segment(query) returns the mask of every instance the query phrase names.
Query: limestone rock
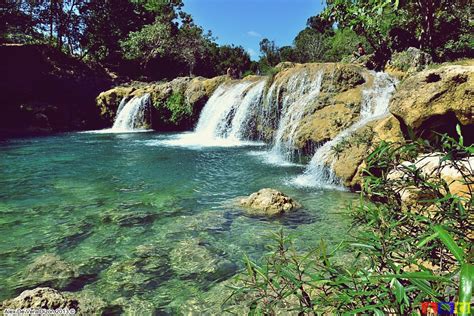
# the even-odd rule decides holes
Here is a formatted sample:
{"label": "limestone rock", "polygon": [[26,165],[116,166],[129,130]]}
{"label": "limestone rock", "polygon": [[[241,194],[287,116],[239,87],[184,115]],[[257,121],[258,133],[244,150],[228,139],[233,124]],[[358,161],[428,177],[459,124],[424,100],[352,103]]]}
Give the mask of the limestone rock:
{"label": "limestone rock", "polygon": [[[450,193],[466,199],[470,199],[471,193],[474,189],[473,183],[474,181],[474,157],[470,157],[456,161],[456,165],[450,160],[443,160],[444,156],[442,153],[421,154],[414,162],[404,162],[389,172],[388,180],[398,180],[406,178],[408,176],[406,168],[412,166],[419,170],[421,176],[424,176],[429,182],[437,179],[441,179],[445,181],[449,188]],[[427,197],[415,187],[402,187],[400,190],[401,199],[405,206],[415,206],[419,200],[428,200],[436,197]]]}
{"label": "limestone rock", "polygon": [[22,292],[18,297],[5,301],[0,304],[0,310],[11,309],[18,309],[32,308],[55,309],[62,308],[73,309],[77,311],[79,304],[77,300],[67,297],[62,293],[54,289],[46,287],[42,287],[31,290],[27,290]]}
{"label": "limestone rock", "polygon": [[[291,67],[281,69],[279,73],[273,78],[273,85],[282,88],[272,95],[272,103],[280,106],[283,99],[294,98],[286,88],[294,83],[294,77],[304,73],[314,75],[321,72],[322,76],[321,88],[319,95],[305,104],[305,113],[303,113],[301,121],[294,132],[289,130],[285,131],[282,139],[286,140],[290,138],[289,133],[293,133],[293,139],[292,144],[295,150],[305,154],[310,154],[315,145],[319,145],[333,138],[344,129],[356,122],[359,118],[364,89],[372,85],[373,77],[365,68],[356,65],[335,63],[291,64]],[[263,130],[259,132],[270,142],[273,133]],[[266,118],[278,122],[278,116]],[[276,122],[273,129],[277,128]]]}
{"label": "limestone rock", "polygon": [[61,292],[52,288],[46,287],[41,287],[30,290],[25,290],[17,297],[0,303],[0,311],[4,311],[6,309],[23,309],[30,308],[54,310],[59,309],[66,309],[70,310],[74,309],[76,315],[101,315],[103,311],[107,308],[107,304],[103,300],[93,293],[88,291],[76,292]]}
{"label": "limestone rock", "polygon": [[[147,93],[150,94],[152,102],[152,127],[158,130],[181,129],[189,129],[194,125],[198,118],[198,114],[208,99],[219,85],[229,78],[225,76],[220,76],[209,79],[202,77],[180,77],[168,82],[145,83],[141,82],[132,82],[123,86],[118,86],[103,92],[96,99],[96,103],[100,110],[102,118],[109,121],[109,126],[113,123],[119,104],[123,98],[130,99],[135,96],[141,96]],[[174,107],[179,106],[180,117],[173,117],[173,109],[168,108],[168,101],[172,102]]]}
{"label": "limestone rock", "polygon": [[390,115],[388,117],[373,121],[361,127],[345,138],[333,147],[333,151],[336,159],[331,163],[333,170],[337,177],[341,179],[344,185],[352,188],[360,186],[362,182],[362,171],[365,166],[365,160],[368,155],[382,140],[394,142],[403,142],[404,138],[400,126],[399,122],[394,116]]}
{"label": "limestone rock", "polygon": [[429,70],[423,71],[407,78],[398,88],[392,99],[390,106],[390,112],[400,119],[404,124],[418,133],[432,130],[442,132],[453,130],[457,122],[465,126],[474,124],[474,66],[463,66],[455,65],[453,66],[444,66],[438,69]]}
{"label": "limestone rock", "polygon": [[130,257],[119,262],[115,262],[102,273],[102,277],[96,282],[100,292],[105,292],[116,293],[120,296],[125,297],[131,297],[135,293],[143,288],[152,289],[159,286],[158,280],[165,278],[170,274],[168,251],[164,246],[157,244],[145,244],[137,247]]}
{"label": "limestone rock", "polygon": [[246,207],[247,213],[255,215],[263,215],[272,216],[281,214],[292,211],[301,207],[301,205],[289,197],[278,191],[274,189],[264,188],[246,198],[241,199],[240,202],[241,205]]}
{"label": "limestone rock", "polygon": [[408,73],[412,73],[426,69],[427,66],[433,62],[432,58],[429,54],[424,52],[419,49],[414,47],[409,47],[406,51],[398,52],[393,53],[389,65],[392,69]]}
{"label": "limestone rock", "polygon": [[59,289],[67,289],[79,276],[78,268],[69,263],[62,260],[58,255],[47,253],[36,258],[31,264],[27,266],[24,272],[16,276],[17,280],[16,284],[18,289],[24,289],[29,287],[42,286],[50,286]]}

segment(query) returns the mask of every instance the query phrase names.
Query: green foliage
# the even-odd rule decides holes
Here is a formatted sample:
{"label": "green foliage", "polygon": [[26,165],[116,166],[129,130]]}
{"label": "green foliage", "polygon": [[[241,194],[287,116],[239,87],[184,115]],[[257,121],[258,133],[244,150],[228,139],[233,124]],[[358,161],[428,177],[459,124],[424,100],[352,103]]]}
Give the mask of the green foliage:
{"label": "green foliage", "polygon": [[193,109],[186,101],[185,97],[182,93],[178,92],[173,92],[167,99],[162,102],[154,102],[157,112],[160,117],[160,121],[172,127],[184,125],[192,118],[193,114]]}
{"label": "green foliage", "polygon": [[85,1],[65,0],[63,1],[8,1],[0,11],[0,17],[5,23],[0,24],[0,42],[29,43],[47,43],[79,58],[103,64],[110,70],[135,78],[154,79],[172,78],[181,75],[201,75],[209,77],[225,74],[228,67],[233,67],[242,72],[248,70],[251,64],[249,56],[242,47],[228,46],[219,47],[210,33],[195,24],[191,16],[183,11],[183,0],[116,0],[112,1],[92,0]]}
{"label": "green foliage", "polygon": [[138,31],[129,33],[127,39],[121,42],[121,46],[124,52],[125,58],[132,59],[140,59],[144,64],[154,58],[163,56],[165,52],[170,51],[172,43],[172,28],[170,24],[160,21],[158,18],[153,24],[147,25]]}
{"label": "green foliage", "polygon": [[262,55],[260,62],[263,65],[269,67],[273,67],[277,65],[281,60],[280,52],[278,47],[277,46],[274,41],[270,41],[269,39],[265,38],[261,40],[259,44]]}
{"label": "green foliage", "polygon": [[325,55],[328,48],[328,41],[326,40],[327,36],[325,33],[321,33],[316,30],[310,28],[306,28],[297,35],[294,41],[295,49],[296,53],[298,57],[298,61],[303,63],[310,62],[321,61],[325,59]]}
{"label": "green foliage", "polygon": [[182,120],[189,117],[193,114],[192,108],[185,102],[185,96],[181,93],[173,93],[168,99],[165,104],[165,106],[171,113],[169,120],[171,122],[177,124]]}
{"label": "green foliage", "polygon": [[334,36],[327,39],[327,44],[328,50],[326,51],[324,56],[326,61],[331,61],[335,62],[339,61],[348,56],[352,56],[357,47],[360,42],[365,49],[367,54],[374,52],[371,47],[365,38],[356,34],[353,30],[349,29],[339,29],[335,31]]}
{"label": "green foliage", "polygon": [[[441,147],[436,148],[425,141],[417,140],[403,145],[383,143],[368,156],[364,180],[364,188],[359,204],[352,208],[354,226],[346,240],[330,251],[323,242],[312,252],[302,255],[295,250],[290,239],[281,232],[274,237],[275,243],[269,254],[258,263],[245,259],[247,269],[245,274],[239,277],[233,298],[246,299],[254,314],[270,314],[296,312],[303,314],[345,313],[382,314],[392,313],[406,315],[419,312],[422,301],[458,301],[471,302],[474,277],[472,262],[472,244],[469,239],[469,211],[473,210],[472,183],[470,171],[461,166],[474,149],[463,145],[462,135],[458,140],[443,135],[441,139]],[[468,191],[464,196],[450,192],[448,184],[438,174],[424,175],[416,166],[402,161],[412,161],[421,154],[434,151],[444,153],[440,163],[450,162],[465,178]],[[415,203],[407,204],[402,201],[400,192],[409,188],[422,194]],[[389,172],[397,165],[403,174],[399,177],[389,176]]]}
{"label": "green foliage", "polygon": [[366,1],[326,0],[327,5],[323,13],[323,18],[338,23],[338,27],[342,29],[351,29],[359,35],[364,36],[376,53],[377,61],[383,64],[390,58],[390,50],[401,51],[411,46],[420,47],[439,60],[450,60],[463,57],[473,56],[472,39],[473,28],[470,18],[472,12],[466,0],[414,1],[382,0]]}

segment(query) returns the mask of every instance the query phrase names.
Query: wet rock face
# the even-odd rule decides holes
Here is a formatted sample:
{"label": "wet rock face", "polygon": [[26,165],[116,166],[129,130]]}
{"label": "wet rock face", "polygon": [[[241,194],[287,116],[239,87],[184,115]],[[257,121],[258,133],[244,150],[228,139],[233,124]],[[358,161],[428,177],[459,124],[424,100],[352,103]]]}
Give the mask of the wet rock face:
{"label": "wet rock face", "polygon": [[273,216],[282,214],[288,212],[293,211],[301,207],[301,205],[289,197],[278,191],[273,189],[268,188],[264,188],[246,198],[240,199],[240,205],[246,207],[246,212],[252,215],[260,215]]}
{"label": "wet rock face", "polygon": [[55,309],[62,308],[73,309],[77,310],[79,303],[77,300],[67,297],[60,292],[54,289],[45,287],[43,288],[38,288],[31,290],[27,290],[21,293],[18,297],[5,301],[0,304],[0,310],[11,309],[18,309],[32,308]]}
{"label": "wet rock face", "polygon": [[332,163],[333,170],[337,177],[340,178],[345,186],[353,188],[358,188],[362,182],[362,171],[365,166],[365,160],[368,155],[382,140],[387,141],[400,143],[404,141],[403,135],[398,121],[394,116],[390,115],[385,118],[373,121],[359,128],[355,132],[343,139],[337,144],[332,149],[335,159]]}

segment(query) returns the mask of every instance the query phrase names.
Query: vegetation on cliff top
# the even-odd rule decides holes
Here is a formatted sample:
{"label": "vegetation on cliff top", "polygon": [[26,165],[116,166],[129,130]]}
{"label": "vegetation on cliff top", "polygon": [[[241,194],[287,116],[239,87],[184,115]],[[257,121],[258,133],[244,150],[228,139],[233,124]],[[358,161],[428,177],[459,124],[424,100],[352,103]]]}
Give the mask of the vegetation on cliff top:
{"label": "vegetation on cliff top", "polygon": [[11,43],[46,43],[84,60],[99,62],[117,73],[131,77],[155,80],[191,74],[209,77],[224,74],[229,67],[243,73],[265,73],[280,62],[287,61],[304,63],[309,62],[339,61],[345,57],[351,56],[358,43],[362,44],[368,54],[374,52],[370,66],[382,68],[394,52],[402,51],[410,47],[417,47],[428,53],[438,62],[465,57],[473,57],[473,22],[470,18],[472,9],[467,0],[445,1],[418,1],[380,0],[367,2],[355,1],[327,0],[325,10],[320,14],[307,19],[307,27],[295,37],[293,45],[278,47],[273,40],[265,38],[260,42],[261,56],[258,62],[251,62],[248,54],[241,46],[217,45],[211,32],[206,32],[195,23],[191,15],[183,11],[183,0],[163,0],[67,1],[11,1],[3,4],[0,16],[5,23],[0,27],[0,42]]}

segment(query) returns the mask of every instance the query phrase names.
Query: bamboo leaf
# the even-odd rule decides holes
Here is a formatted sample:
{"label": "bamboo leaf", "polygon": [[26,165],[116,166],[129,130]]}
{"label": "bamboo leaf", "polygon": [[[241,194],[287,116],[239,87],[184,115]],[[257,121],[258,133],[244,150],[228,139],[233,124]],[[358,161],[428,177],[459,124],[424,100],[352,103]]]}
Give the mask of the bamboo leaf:
{"label": "bamboo leaf", "polygon": [[464,253],[462,249],[458,246],[451,236],[445,229],[438,225],[433,227],[433,230],[438,233],[438,235],[440,239],[447,248],[453,255],[456,258],[459,263],[463,264],[464,262]]}
{"label": "bamboo leaf", "polygon": [[400,304],[404,298],[405,294],[406,295],[404,286],[395,278],[394,278],[391,283],[393,288],[393,290],[392,290],[395,296],[398,303]]}
{"label": "bamboo leaf", "polygon": [[438,233],[436,231],[435,233],[425,238],[419,242],[416,246],[419,248],[423,247],[425,244],[434,239],[438,237]]}
{"label": "bamboo leaf", "polygon": [[[459,295],[459,302],[464,305],[465,303],[470,304],[472,296],[474,279],[474,266],[466,263],[462,265],[460,274]],[[465,306],[457,311],[459,316],[466,316],[470,315]]]}

